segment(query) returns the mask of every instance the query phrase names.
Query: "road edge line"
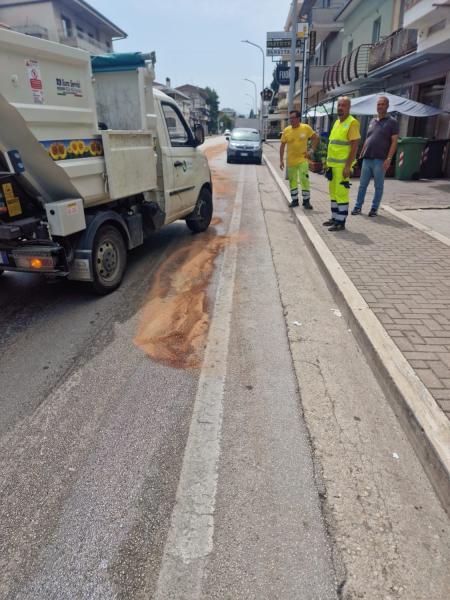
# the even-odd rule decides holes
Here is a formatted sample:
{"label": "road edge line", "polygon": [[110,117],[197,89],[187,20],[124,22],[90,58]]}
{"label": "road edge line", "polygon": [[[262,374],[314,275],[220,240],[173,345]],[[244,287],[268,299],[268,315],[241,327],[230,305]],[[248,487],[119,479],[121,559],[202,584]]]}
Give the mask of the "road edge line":
{"label": "road edge line", "polygon": [[[223,414],[223,398],[226,380],[231,320],[238,252],[237,242],[232,240],[224,252],[203,360],[177,489],[175,504],[171,515],[169,531],[166,539],[154,600],[199,600],[202,596],[202,587],[209,556],[213,550],[214,516],[217,488]],[[234,201],[234,207],[227,235],[238,234],[240,227],[245,176],[241,166],[239,182]]]}
{"label": "road edge line", "polygon": [[[432,396],[398,348],[320,236],[316,231],[309,218],[295,210],[291,209],[300,232],[315,256],[317,262],[333,291],[337,293],[352,324],[352,329],[357,339],[387,396],[394,411],[408,437],[445,510],[450,514],[450,423]],[[268,159],[264,157],[268,169],[287,202],[291,202],[289,193],[282,179]]]}

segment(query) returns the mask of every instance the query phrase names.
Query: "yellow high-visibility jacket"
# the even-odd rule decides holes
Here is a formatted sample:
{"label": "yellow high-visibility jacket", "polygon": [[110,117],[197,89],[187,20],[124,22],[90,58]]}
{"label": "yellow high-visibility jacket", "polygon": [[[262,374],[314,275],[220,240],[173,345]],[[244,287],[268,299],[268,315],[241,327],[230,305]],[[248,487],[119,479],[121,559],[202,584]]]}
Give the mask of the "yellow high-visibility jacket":
{"label": "yellow high-visibility jacket", "polygon": [[349,156],[351,149],[351,142],[360,138],[359,121],[350,115],[342,122],[337,118],[330,133],[329,140],[327,158],[327,166],[332,167],[336,167],[340,166],[343,168]]}

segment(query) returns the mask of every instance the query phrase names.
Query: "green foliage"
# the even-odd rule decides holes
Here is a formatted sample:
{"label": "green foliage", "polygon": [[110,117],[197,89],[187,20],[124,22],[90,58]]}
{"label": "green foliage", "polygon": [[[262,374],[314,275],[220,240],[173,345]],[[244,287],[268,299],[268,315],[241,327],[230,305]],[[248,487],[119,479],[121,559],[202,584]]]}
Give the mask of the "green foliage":
{"label": "green foliage", "polygon": [[222,127],[221,125],[222,131],[223,131],[227,129],[233,129],[234,125],[234,120],[232,119],[227,115],[223,113],[219,113],[219,122],[222,123]]}
{"label": "green foliage", "polygon": [[[319,136],[320,138],[319,144],[313,154],[313,159],[311,159],[315,162],[320,162],[325,163],[327,154],[328,145],[328,141],[321,136]],[[311,144],[310,141],[309,144]]]}
{"label": "green foliage", "polygon": [[209,108],[210,112],[209,120],[208,124],[208,128],[211,133],[218,133],[217,128],[218,124],[219,104],[219,97],[216,91],[206,86],[205,91],[207,95],[206,102]]}

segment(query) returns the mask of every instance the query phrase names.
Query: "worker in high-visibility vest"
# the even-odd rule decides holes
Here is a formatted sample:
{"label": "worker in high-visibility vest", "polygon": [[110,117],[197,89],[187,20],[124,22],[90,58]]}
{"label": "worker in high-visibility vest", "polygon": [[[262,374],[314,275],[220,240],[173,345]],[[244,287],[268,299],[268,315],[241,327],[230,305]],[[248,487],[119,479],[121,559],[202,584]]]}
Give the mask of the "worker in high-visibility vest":
{"label": "worker in high-visibility vest", "polygon": [[[288,149],[287,154],[288,175],[290,187],[291,201],[289,206],[294,207],[299,206],[298,195],[298,188],[300,183],[302,194],[302,204],[304,209],[313,209],[310,199],[309,165],[308,159],[313,157],[313,154],[317,148],[319,141],[319,137],[309,125],[300,121],[301,115],[299,111],[294,110],[289,112],[289,117],[291,125],[285,128],[282,133],[280,149],[280,169],[284,171],[284,156],[286,144]],[[311,140],[311,147],[308,151],[308,141]]]}
{"label": "worker in high-visibility vest", "polygon": [[346,219],[348,215],[349,201],[350,178],[351,170],[356,158],[360,136],[360,130],[359,121],[350,115],[351,100],[347,97],[338,98],[337,110],[338,118],[334,124],[329,137],[326,175],[329,182],[329,189],[331,204],[331,218],[322,224],[328,226],[330,231],[337,231],[344,230]]}

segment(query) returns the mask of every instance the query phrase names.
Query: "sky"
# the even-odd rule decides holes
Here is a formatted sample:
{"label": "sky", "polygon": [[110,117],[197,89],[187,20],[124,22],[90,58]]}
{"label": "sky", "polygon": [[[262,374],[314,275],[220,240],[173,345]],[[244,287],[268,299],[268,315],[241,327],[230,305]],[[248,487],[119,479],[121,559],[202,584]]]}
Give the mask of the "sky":
{"label": "sky", "polygon": [[[128,34],[128,38],[114,43],[115,52],[128,51],[156,52],[156,80],[165,84],[166,77],[170,77],[172,88],[186,83],[215,89],[219,96],[220,108],[229,107],[247,115],[255,102],[255,87],[244,78],[252,80],[257,84],[258,100],[262,82],[263,56],[259,49],[240,41],[248,39],[265,49],[267,31],[283,31],[292,0],[87,0],[89,4],[99,11]],[[265,86],[270,85],[275,64],[265,56]]]}

